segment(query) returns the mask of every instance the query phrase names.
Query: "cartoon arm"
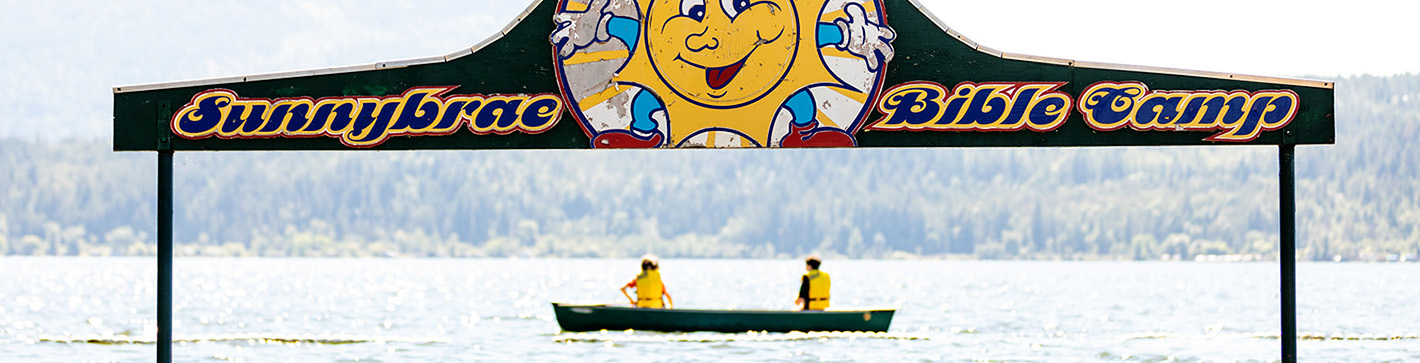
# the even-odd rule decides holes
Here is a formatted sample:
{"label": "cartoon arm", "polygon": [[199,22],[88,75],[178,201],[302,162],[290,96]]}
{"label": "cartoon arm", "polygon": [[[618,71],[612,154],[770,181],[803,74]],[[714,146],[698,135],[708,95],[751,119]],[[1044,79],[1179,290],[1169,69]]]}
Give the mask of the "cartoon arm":
{"label": "cartoon arm", "polygon": [[841,43],[843,43],[845,29],[841,29],[836,23],[818,23],[817,42],[818,47],[823,47],[832,45],[837,46]]}
{"label": "cartoon arm", "polygon": [[639,91],[633,99],[632,108],[633,121],[631,125],[631,129],[641,135],[645,135],[658,132],[658,126],[664,123],[666,114],[665,107],[652,93],[643,89]]}
{"label": "cartoon arm", "polygon": [[627,46],[629,53],[634,53],[636,49],[637,41],[639,34],[639,23],[636,19],[618,16],[614,16],[607,22],[607,31],[611,37],[615,37],[623,41]]}
{"label": "cartoon arm", "polygon": [[818,44],[822,46],[833,45],[837,48],[864,58],[870,71],[877,71],[880,66],[893,58],[894,50],[890,44],[896,37],[895,31],[886,25],[874,23],[869,19],[862,4],[850,2],[843,7],[847,17],[835,19],[833,23],[819,23]]}
{"label": "cartoon arm", "polygon": [[635,5],[632,0],[591,0],[585,12],[567,12],[559,13],[553,18],[558,28],[553,32],[550,41],[557,47],[559,58],[565,59],[573,55],[576,51],[587,47],[596,42],[605,42],[615,37],[625,42],[629,50],[634,51],[639,33],[639,22],[634,19],[615,15],[616,10]]}
{"label": "cartoon arm", "polygon": [[794,125],[802,127],[807,126],[813,123],[816,111],[815,104],[812,94],[808,89],[803,89],[791,96],[785,103],[783,107],[789,110],[793,119],[792,121]]}
{"label": "cartoon arm", "polygon": [[[665,106],[651,92],[641,88],[634,97],[631,106],[632,122],[629,129],[620,129],[600,130],[593,139],[593,146],[599,148],[649,148],[662,146],[665,139],[659,125],[667,123]],[[669,294],[666,295],[669,300]]]}

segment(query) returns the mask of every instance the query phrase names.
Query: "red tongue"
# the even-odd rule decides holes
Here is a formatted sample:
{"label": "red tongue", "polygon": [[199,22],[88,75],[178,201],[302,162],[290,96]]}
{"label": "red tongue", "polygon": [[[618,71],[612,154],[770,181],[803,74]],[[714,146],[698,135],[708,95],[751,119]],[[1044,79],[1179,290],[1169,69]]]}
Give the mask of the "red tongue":
{"label": "red tongue", "polygon": [[713,89],[719,89],[724,87],[734,77],[743,65],[743,61],[742,61],[729,66],[719,68],[707,69],[706,72],[706,76],[707,84]]}

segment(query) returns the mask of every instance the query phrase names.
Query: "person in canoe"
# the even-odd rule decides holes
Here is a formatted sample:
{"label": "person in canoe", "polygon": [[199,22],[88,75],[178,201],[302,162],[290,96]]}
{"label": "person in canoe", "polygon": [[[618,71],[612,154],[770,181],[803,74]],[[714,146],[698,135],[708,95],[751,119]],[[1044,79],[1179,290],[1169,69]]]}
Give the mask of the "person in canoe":
{"label": "person in canoe", "polygon": [[[621,288],[623,295],[630,301],[633,306],[644,308],[654,308],[673,307],[673,301],[660,276],[658,263],[658,259],[652,255],[645,255],[641,262],[641,272],[636,277]],[[627,288],[635,288],[637,298],[633,298],[627,293]]]}
{"label": "person in canoe", "polygon": [[811,256],[806,259],[806,273],[802,276],[802,280],[798,298],[795,304],[802,306],[804,310],[825,310],[829,305],[831,282],[830,278],[828,274],[819,270],[821,263],[820,257],[815,256]]}

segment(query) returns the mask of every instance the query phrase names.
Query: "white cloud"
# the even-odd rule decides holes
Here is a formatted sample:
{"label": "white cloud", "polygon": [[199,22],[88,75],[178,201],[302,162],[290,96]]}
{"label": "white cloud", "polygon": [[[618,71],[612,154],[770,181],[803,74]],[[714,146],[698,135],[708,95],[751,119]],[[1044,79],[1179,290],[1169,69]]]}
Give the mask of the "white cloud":
{"label": "white cloud", "polygon": [[1414,36],[1420,33],[1420,23],[1412,19],[1415,12],[1401,2],[1372,0],[1332,1],[1233,0],[1151,1],[1088,0],[1066,1],[1000,1],[924,0],[926,7],[950,26],[975,41],[1002,51],[1078,60],[1278,76],[1321,75],[1390,74],[1420,72],[1420,47],[1414,47]]}

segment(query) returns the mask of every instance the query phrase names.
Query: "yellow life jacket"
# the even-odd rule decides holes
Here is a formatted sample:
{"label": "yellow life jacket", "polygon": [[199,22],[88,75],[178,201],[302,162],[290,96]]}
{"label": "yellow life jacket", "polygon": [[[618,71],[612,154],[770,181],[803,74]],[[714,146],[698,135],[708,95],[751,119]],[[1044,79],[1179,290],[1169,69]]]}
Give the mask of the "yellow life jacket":
{"label": "yellow life jacket", "polygon": [[809,284],[808,297],[808,309],[813,310],[821,310],[826,309],[829,305],[831,282],[829,274],[817,270],[813,270],[803,275],[808,279]]}
{"label": "yellow life jacket", "polygon": [[645,270],[636,277],[636,294],[638,298],[637,307],[650,308],[660,308],[664,306],[662,296],[664,290],[660,275],[658,270]]}

